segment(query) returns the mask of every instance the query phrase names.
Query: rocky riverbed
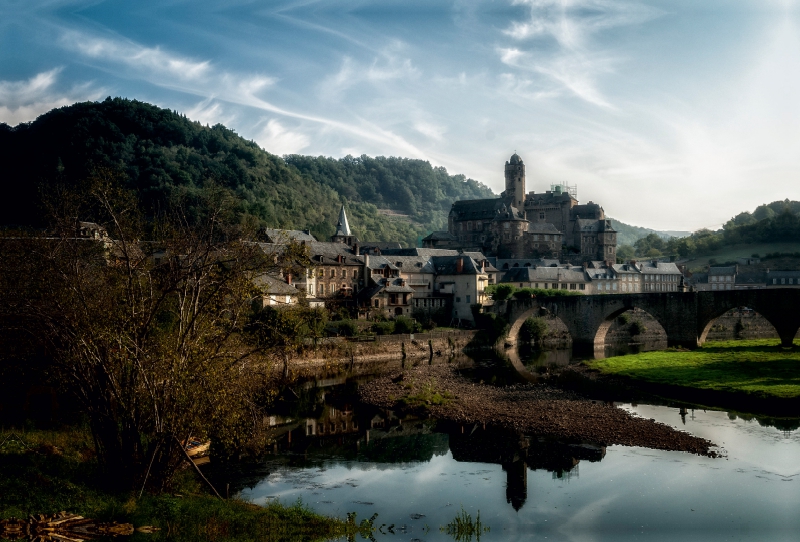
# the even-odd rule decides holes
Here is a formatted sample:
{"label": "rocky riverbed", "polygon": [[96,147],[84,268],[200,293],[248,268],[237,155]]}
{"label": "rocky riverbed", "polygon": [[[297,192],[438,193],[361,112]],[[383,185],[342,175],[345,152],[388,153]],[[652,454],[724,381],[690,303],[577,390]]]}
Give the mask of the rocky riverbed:
{"label": "rocky riverbed", "polygon": [[392,372],[361,386],[358,391],[364,402],[384,408],[412,408],[416,405],[427,410],[433,418],[464,424],[479,423],[518,431],[527,435],[534,435],[566,441],[610,445],[616,444],[686,452],[715,457],[717,453],[712,442],[675,429],[667,425],[635,416],[610,404],[585,398],[575,393],[544,384],[521,384],[499,387],[474,382],[456,372],[453,367],[433,365]]}

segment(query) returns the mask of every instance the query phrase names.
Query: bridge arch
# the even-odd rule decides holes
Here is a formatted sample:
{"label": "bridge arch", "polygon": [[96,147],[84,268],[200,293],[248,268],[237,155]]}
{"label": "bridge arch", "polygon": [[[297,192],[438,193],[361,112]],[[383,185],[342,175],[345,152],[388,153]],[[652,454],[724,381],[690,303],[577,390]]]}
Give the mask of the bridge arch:
{"label": "bridge arch", "polygon": [[631,307],[621,307],[606,314],[603,320],[598,327],[594,339],[594,349],[598,350],[606,347],[606,341],[608,333],[617,319],[624,314],[631,312],[637,309],[647,314],[659,327],[665,338],[668,340],[668,336],[666,328],[657,315],[648,311],[646,305],[636,303]]}
{"label": "bridge arch", "polygon": [[565,320],[558,315],[557,305],[555,310],[548,309],[547,304],[541,305],[537,304],[520,313],[512,322],[506,337],[506,342],[516,346],[519,342],[519,334],[522,326],[527,319],[531,317],[551,317],[559,321],[569,334],[571,339],[573,335],[573,331]]}

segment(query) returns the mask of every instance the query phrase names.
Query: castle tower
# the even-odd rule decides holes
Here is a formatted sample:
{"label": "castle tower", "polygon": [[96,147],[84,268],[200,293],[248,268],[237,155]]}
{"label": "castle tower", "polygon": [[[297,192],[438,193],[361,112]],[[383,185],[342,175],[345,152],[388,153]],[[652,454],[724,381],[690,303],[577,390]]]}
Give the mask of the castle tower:
{"label": "castle tower", "polygon": [[525,197],[525,167],[521,158],[515,152],[505,164],[505,190],[502,196],[509,199],[511,205],[522,210]]}

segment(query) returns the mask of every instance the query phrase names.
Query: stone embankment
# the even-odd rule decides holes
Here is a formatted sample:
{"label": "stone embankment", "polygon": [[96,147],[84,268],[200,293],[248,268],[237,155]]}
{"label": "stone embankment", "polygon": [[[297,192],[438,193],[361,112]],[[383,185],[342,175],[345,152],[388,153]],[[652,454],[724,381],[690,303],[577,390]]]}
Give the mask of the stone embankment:
{"label": "stone embankment", "polygon": [[541,384],[523,384],[501,387],[475,383],[460,375],[450,366],[433,365],[393,372],[361,386],[359,392],[363,402],[386,408],[399,408],[404,404],[403,399],[424,397],[434,392],[449,399],[443,404],[429,404],[427,408],[431,416],[438,419],[463,424],[483,424],[517,431],[527,435],[534,435],[572,442],[612,445],[638,446],[657,449],[681,451],[715,457],[714,443],[649,419],[640,418],[610,404],[584,398],[575,393]]}

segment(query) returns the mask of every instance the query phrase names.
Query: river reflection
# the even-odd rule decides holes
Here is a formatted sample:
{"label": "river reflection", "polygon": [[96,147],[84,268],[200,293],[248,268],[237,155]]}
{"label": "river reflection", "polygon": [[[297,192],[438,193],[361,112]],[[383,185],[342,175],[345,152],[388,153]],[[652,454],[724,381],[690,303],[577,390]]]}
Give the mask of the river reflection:
{"label": "river reflection", "polygon": [[272,419],[275,444],[269,459],[236,471],[215,470],[216,483],[231,483],[231,489],[256,503],[274,499],[293,503],[298,497],[319,512],[341,516],[354,510],[361,519],[379,513],[377,524],[395,525],[393,534],[376,533],[377,540],[449,540],[437,528],[452,520],[462,507],[473,515],[480,510],[482,520],[492,528],[483,540],[528,540],[532,535],[557,540],[697,539],[710,540],[796,540],[800,527],[800,438],[796,420],[778,420],[780,428],[770,427],[768,419],[755,420],[724,412],[665,406],[624,404],[620,407],[714,441],[724,450],[725,458],[714,459],[681,453],[619,446],[607,447],[554,442],[537,437],[492,430],[481,425],[448,425],[359,404],[355,398],[358,383],[348,382],[324,388],[311,386],[296,391],[304,411]]}

